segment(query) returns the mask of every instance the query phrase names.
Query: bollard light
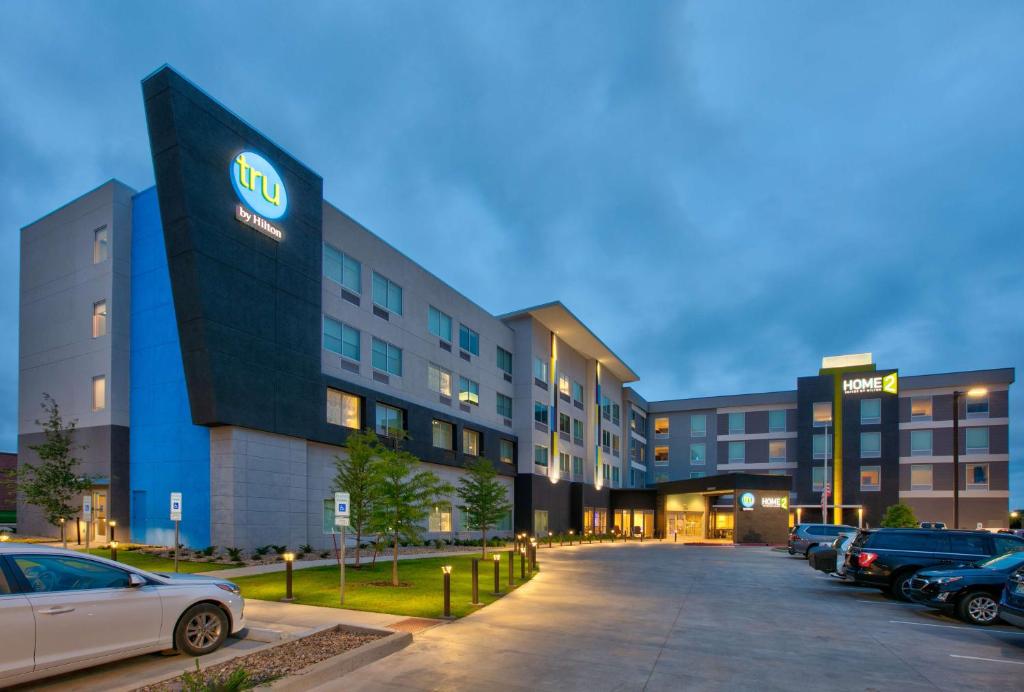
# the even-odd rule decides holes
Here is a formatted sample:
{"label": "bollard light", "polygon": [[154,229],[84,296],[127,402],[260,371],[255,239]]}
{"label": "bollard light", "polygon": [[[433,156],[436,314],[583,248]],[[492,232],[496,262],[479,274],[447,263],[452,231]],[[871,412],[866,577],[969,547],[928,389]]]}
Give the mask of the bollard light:
{"label": "bollard light", "polygon": [[553,533],[550,531],[548,531],[549,548],[552,547]]}
{"label": "bollard light", "polygon": [[571,546],[573,545],[574,535],[574,530],[570,529],[569,532],[569,545]]}
{"label": "bollard light", "polygon": [[111,540],[114,541],[116,540],[116,533],[117,521],[112,519],[107,523],[110,528]]}
{"label": "bollard light", "polygon": [[508,558],[508,585],[511,590],[515,585],[514,578],[514,558],[517,551],[510,551]]}
{"label": "bollard light", "polygon": [[525,581],[525,573],[526,549],[525,545],[519,549],[520,563],[520,579]]}
{"label": "bollard light", "polygon": [[472,570],[471,574],[472,580],[472,598],[471,605],[477,606],[480,605],[479,596],[479,558],[472,558]]}
{"label": "bollard light", "polygon": [[111,551],[111,560],[117,561],[117,551],[120,544],[115,540],[110,542],[109,546]]}
{"label": "bollard light", "polygon": [[501,595],[500,578],[500,553],[494,553],[492,557],[494,568],[494,588],[493,595]]}
{"label": "bollard light", "polygon": [[294,553],[286,552],[282,556],[286,565],[286,596],[280,600],[286,602],[290,602],[294,601],[293,592],[293,562],[295,557]]}
{"label": "bollard light", "polygon": [[451,577],[452,565],[445,565],[441,567],[443,574],[443,617],[447,619],[451,619]]}
{"label": "bollard light", "polygon": [[4,532],[0,532],[0,542],[7,542],[11,539],[10,538],[8,534],[7,531],[2,531]]}

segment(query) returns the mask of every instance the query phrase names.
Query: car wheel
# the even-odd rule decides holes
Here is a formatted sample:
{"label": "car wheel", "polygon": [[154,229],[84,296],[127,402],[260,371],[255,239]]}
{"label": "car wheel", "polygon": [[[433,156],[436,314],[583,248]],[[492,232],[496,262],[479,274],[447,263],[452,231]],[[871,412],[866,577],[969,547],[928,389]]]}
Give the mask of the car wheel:
{"label": "car wheel", "polygon": [[962,620],[971,624],[985,626],[993,624],[998,618],[998,603],[990,594],[983,592],[971,592],[959,600],[957,607],[957,613]]}
{"label": "car wheel", "polygon": [[817,544],[810,544],[812,545],[808,545],[805,551],[804,556],[807,560],[810,560],[811,553],[811,549],[815,547],[816,547]]}
{"label": "car wheel", "polygon": [[911,602],[910,591],[910,582],[913,576],[913,572],[905,572],[896,576],[892,584],[890,591],[893,596],[902,601]]}
{"label": "car wheel", "polygon": [[789,547],[788,550],[789,555],[795,555],[796,553],[795,549],[791,547]]}
{"label": "car wheel", "polygon": [[175,630],[174,640],[176,649],[181,652],[193,656],[200,656],[213,652],[222,645],[228,634],[228,618],[220,608],[211,604],[198,604],[188,609],[179,621]]}

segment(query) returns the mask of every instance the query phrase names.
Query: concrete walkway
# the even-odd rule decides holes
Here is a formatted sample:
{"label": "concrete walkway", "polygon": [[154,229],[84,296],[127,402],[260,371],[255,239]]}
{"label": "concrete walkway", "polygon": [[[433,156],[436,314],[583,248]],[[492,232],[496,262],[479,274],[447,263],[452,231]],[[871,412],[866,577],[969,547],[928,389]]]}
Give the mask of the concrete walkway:
{"label": "concrete walkway", "polygon": [[[284,562],[277,562],[268,564],[203,572],[201,576],[211,576],[223,578],[233,578],[278,572],[284,571],[286,567]],[[433,558],[461,556],[471,556],[480,552],[480,549],[456,551],[419,553],[399,555],[399,561]],[[311,560],[298,560],[293,563],[293,570],[337,565],[337,558]],[[382,563],[389,564],[392,556],[381,554],[377,560],[378,564]],[[373,553],[369,555],[364,554],[361,560],[362,564],[370,564]],[[345,565],[355,565],[355,558],[346,554]],[[503,548],[489,548],[487,553],[507,551]]]}

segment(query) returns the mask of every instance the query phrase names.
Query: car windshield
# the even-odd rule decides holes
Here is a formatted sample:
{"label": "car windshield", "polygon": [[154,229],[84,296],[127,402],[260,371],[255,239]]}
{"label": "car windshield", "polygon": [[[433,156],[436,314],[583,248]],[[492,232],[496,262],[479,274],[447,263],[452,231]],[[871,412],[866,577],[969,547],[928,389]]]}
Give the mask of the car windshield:
{"label": "car windshield", "polygon": [[1020,566],[1024,565],[1024,552],[1020,551],[1015,551],[999,555],[976,562],[975,566],[988,569],[1003,571],[1010,571]]}

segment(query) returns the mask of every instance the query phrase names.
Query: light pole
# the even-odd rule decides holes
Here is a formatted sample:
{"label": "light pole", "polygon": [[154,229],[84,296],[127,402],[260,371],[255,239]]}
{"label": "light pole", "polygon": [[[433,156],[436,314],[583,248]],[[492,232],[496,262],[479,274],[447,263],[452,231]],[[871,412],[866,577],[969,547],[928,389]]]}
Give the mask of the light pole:
{"label": "light pole", "polygon": [[988,395],[988,390],[983,387],[973,387],[965,392],[957,390],[953,391],[952,413],[953,427],[953,494],[954,514],[953,529],[960,529],[959,514],[959,491],[960,485],[959,462],[959,401],[965,395],[970,398],[978,398]]}

